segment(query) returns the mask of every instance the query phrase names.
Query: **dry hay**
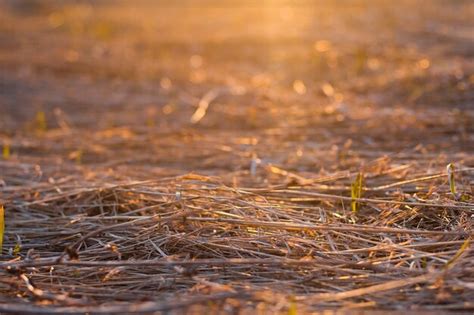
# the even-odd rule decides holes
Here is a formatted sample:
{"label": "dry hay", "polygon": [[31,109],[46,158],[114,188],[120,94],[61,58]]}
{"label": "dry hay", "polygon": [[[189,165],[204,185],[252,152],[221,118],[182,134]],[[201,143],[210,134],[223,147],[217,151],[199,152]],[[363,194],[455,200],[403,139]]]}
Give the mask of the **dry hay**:
{"label": "dry hay", "polygon": [[[294,303],[301,309],[321,309],[339,307],[411,308],[418,304],[420,309],[472,309],[472,251],[466,242],[472,235],[472,203],[456,201],[449,191],[445,173],[390,181],[389,175],[407,170],[399,167],[365,172],[366,186],[358,214],[351,213],[350,183],[354,176],[350,174],[311,179],[304,179],[274,166],[259,166],[253,188],[237,187],[218,178],[193,174],[145,181],[99,181],[81,182],[73,177],[59,183],[43,184],[33,190],[28,184],[4,188],[2,202],[7,205],[7,237],[4,248],[10,249],[9,260],[1,263],[2,311],[38,311],[42,308],[17,303],[28,300],[61,307],[43,309],[57,313],[134,311],[145,312],[181,309],[204,302],[207,307],[234,311],[260,307],[272,311],[283,311]],[[285,173],[283,184],[262,184],[263,176],[270,178]],[[472,168],[458,173],[472,180]],[[402,189],[416,191],[412,194],[402,193]],[[17,243],[22,254],[13,252]]]}
{"label": "dry hay", "polygon": [[[82,0],[53,9],[42,7],[51,16],[39,16],[7,0],[14,11],[0,10],[0,85],[0,145],[4,150],[0,162],[0,204],[5,205],[5,237],[0,260],[0,312],[63,314],[94,313],[282,313],[290,315],[312,311],[331,310],[350,313],[356,310],[444,311],[467,312],[474,310],[474,270],[472,244],[474,161],[474,71],[468,39],[472,8],[467,1],[431,1],[429,7],[421,7],[418,1],[359,1],[357,5],[337,6],[330,0],[313,11],[304,6],[286,7],[192,7],[185,11],[168,3],[162,7],[152,0],[130,9],[130,4],[91,6]],[[445,166],[454,163],[454,193]],[[211,33],[207,20],[217,26]],[[355,186],[359,174],[363,184]]]}

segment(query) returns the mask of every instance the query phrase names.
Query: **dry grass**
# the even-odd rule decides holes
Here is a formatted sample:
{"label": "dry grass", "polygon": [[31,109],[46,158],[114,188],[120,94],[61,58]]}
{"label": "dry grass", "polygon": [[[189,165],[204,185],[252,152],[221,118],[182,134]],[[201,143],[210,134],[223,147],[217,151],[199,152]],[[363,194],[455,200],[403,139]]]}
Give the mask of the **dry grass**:
{"label": "dry grass", "polygon": [[[409,196],[383,197],[390,189],[366,191],[370,198],[362,200],[363,207],[356,216],[350,212],[350,201],[338,196],[350,194],[347,188],[348,178],[324,179],[326,188],[337,187],[346,193],[319,194],[322,188],[315,184],[301,185],[294,183],[257,188],[229,187],[218,179],[190,174],[181,177],[135,182],[62,183],[60,193],[57,185],[44,185],[36,194],[17,202],[18,197],[30,193],[30,188],[20,186],[5,195],[9,220],[8,235],[17,235],[25,256],[1,263],[5,274],[1,283],[12,295],[9,300],[22,291],[24,296],[18,299],[49,300],[53,303],[72,307],[57,309],[59,313],[77,310],[78,306],[90,308],[105,303],[103,311],[110,312],[118,307],[110,302],[155,301],[156,291],[160,292],[158,302],[132,305],[147,311],[190,306],[196,299],[228,301],[233,309],[256,307],[261,303],[282,308],[289,307],[288,292],[297,301],[310,308],[357,307],[409,308],[415,304],[422,308],[466,309],[472,307],[472,254],[468,249],[457,255],[462,246],[472,235],[472,204],[452,200],[447,191],[433,200],[429,196],[415,202]],[[408,184],[399,183],[398,189],[415,184],[419,196],[436,187],[423,179],[415,179]],[[367,176],[379,176],[371,182],[375,187],[395,183],[376,173],[368,173]],[[29,310],[30,306],[5,305],[4,309],[19,307]],[[6,247],[14,247],[12,236]],[[27,286],[31,278],[35,285]]]}
{"label": "dry grass", "polygon": [[[418,1],[384,2],[375,7],[365,1],[319,5],[314,12],[306,6],[205,7],[179,8],[145,2],[136,7],[129,4],[91,8],[86,5],[46,6],[37,13],[6,9],[0,22],[2,78],[0,96],[1,116],[0,203],[5,206],[5,236],[0,264],[0,312],[63,314],[92,313],[299,313],[327,310],[350,312],[357,310],[473,311],[474,307],[473,221],[474,146],[473,77],[472,50],[463,31],[472,16],[473,5],[461,1],[456,4],[433,1],[433,7],[420,11]],[[423,17],[433,20],[431,34],[424,34]],[[156,39],[153,34],[168,27],[171,31]],[[206,19],[220,26],[212,33]],[[238,26],[252,24],[247,33]],[[373,24],[381,32],[371,35]],[[315,28],[327,36],[310,33]]]}

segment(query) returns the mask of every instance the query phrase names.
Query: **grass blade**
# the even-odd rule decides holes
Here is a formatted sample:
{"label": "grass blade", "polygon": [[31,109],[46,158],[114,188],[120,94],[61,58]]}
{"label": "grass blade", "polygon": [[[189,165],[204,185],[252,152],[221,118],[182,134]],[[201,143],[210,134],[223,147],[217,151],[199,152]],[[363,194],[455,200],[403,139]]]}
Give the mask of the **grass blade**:
{"label": "grass blade", "polygon": [[358,199],[362,197],[363,179],[363,173],[359,172],[356,177],[355,181],[351,184],[351,198],[353,199],[351,202],[351,209],[353,213],[357,213],[359,209],[359,204],[356,199]]}
{"label": "grass blade", "polygon": [[455,174],[455,168],[453,163],[449,163],[447,166],[447,168],[448,180],[451,193],[452,193],[455,197],[457,192],[456,190],[455,181],[455,177],[454,172]]}

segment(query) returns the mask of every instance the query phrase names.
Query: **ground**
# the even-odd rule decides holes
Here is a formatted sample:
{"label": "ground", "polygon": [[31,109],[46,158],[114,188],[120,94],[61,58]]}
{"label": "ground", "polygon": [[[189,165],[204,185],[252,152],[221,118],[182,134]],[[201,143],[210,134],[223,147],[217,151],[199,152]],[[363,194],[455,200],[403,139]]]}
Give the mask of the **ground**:
{"label": "ground", "polygon": [[0,312],[27,313],[225,313],[294,314],[328,310],[342,312],[365,311],[468,312],[474,310],[474,255],[471,244],[474,207],[474,5],[473,1],[411,0],[389,1],[350,0],[240,1],[66,1],[0,0],[0,205],[4,206],[5,228],[0,263]]}

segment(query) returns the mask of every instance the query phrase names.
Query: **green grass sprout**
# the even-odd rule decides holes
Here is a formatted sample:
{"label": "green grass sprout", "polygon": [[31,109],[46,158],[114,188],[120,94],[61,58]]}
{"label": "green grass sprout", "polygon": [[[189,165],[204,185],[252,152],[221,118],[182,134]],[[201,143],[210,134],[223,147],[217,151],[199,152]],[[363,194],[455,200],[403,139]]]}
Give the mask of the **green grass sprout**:
{"label": "green grass sprout", "polygon": [[458,260],[465,251],[469,248],[470,244],[470,238],[467,238],[463,243],[462,245],[453,257],[446,263],[445,268],[446,269],[450,269],[453,264]]}
{"label": "green grass sprout", "polygon": [[297,304],[294,297],[291,297],[287,315],[297,315],[298,313],[297,308]]}
{"label": "green grass sprout", "polygon": [[454,197],[457,194],[455,182],[455,168],[453,163],[449,163],[447,166],[448,181],[449,183],[450,190]]}
{"label": "green grass sprout", "polygon": [[8,144],[4,144],[2,151],[2,155],[3,159],[8,160],[10,158],[11,154],[10,145]]}
{"label": "green grass sprout", "polygon": [[47,125],[46,116],[44,111],[38,111],[35,116],[36,128],[38,132],[45,132],[47,129]]}
{"label": "green grass sprout", "polygon": [[363,173],[359,172],[356,177],[354,181],[351,185],[351,198],[353,199],[351,202],[351,209],[353,213],[357,213],[359,209],[360,205],[358,201],[356,200],[362,197],[363,183]]}

